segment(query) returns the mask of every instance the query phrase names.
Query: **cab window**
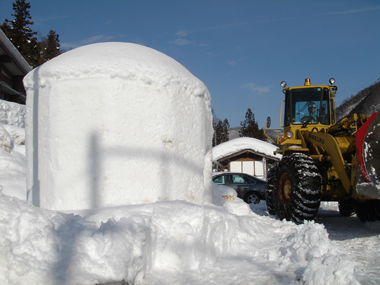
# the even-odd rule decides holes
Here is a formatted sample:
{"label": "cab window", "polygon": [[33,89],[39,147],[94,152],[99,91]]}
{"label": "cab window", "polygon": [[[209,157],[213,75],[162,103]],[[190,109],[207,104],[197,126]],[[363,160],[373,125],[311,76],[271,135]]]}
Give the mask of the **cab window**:
{"label": "cab window", "polygon": [[319,123],[320,110],[321,110],[320,106],[322,93],[322,88],[318,87],[314,88],[300,88],[291,90],[291,110],[292,124],[302,124],[310,117],[310,124],[314,124]]}
{"label": "cab window", "polygon": [[316,88],[297,88],[286,91],[285,98],[285,116],[284,120],[285,126],[289,126],[291,124],[299,125],[303,124],[308,121],[309,124],[315,124],[320,123],[328,125],[330,123],[330,119],[333,113],[330,109],[332,105],[329,101],[329,97],[330,93],[328,88],[314,87]]}

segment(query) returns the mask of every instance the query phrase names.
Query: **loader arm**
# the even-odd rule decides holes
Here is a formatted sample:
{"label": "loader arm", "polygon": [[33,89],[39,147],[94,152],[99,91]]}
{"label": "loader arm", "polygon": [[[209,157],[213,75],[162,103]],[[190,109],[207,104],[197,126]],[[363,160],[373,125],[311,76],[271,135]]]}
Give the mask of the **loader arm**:
{"label": "loader arm", "polygon": [[332,164],[338,174],[342,184],[344,188],[347,193],[351,193],[352,189],[351,187],[350,178],[347,173],[344,160],[342,154],[340,144],[344,144],[343,148],[348,146],[344,145],[348,142],[341,141],[339,142],[336,138],[331,135],[326,133],[306,131],[301,131],[303,136],[304,140],[308,141],[318,146],[323,148],[331,159]]}

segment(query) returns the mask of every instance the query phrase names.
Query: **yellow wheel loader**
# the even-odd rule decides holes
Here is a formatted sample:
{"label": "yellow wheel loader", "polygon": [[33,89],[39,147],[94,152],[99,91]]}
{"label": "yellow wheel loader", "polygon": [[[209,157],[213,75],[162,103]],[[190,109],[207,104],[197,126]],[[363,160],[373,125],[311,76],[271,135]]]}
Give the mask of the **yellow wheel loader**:
{"label": "yellow wheel loader", "polygon": [[313,220],[317,214],[321,201],[338,201],[340,215],[349,216],[355,213],[361,221],[371,221],[380,220],[380,181],[377,175],[380,170],[380,116],[377,112],[370,116],[363,114],[355,114],[336,123],[335,102],[337,88],[334,84],[335,80],[331,77],[329,85],[311,85],[311,80],[307,77],[303,86],[286,87],[286,82],[281,82],[285,99],[281,104],[281,114],[280,125],[284,128],[270,131],[277,131],[277,140],[271,138],[268,134],[271,120],[269,116],[265,128],[265,135],[280,148],[275,153],[282,154],[282,159],[270,169],[267,176],[266,199],[268,213],[299,224],[306,220]]}

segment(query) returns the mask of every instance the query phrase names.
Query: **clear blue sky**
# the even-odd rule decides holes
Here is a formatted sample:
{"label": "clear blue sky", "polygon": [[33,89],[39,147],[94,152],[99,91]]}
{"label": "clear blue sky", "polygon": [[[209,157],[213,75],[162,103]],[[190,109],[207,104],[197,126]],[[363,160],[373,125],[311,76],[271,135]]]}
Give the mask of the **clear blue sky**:
{"label": "clear blue sky", "polygon": [[[345,99],[373,83],[380,77],[380,0],[297,1],[197,0],[132,0],[85,0],[67,0],[63,1],[47,0],[30,0],[33,30],[45,35],[52,29],[59,35],[62,49],[68,50],[84,45],[98,42],[117,41],[138,43],[161,51],[181,63],[207,86],[212,96],[212,106],[218,118],[229,120],[231,127],[239,126],[245,115],[247,108],[251,108],[260,126],[264,127],[267,116],[271,116],[273,127],[278,127],[280,103],[283,99],[280,83],[283,79],[290,85],[302,85],[305,77],[310,77],[313,84],[328,84],[329,77],[335,77],[338,88],[337,107]],[[0,0],[0,20],[13,19],[12,0]]]}

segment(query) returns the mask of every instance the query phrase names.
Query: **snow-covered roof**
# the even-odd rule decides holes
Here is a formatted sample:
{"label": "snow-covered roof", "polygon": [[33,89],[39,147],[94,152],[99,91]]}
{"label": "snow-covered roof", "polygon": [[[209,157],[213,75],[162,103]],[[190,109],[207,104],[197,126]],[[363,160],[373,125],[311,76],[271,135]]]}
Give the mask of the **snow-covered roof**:
{"label": "snow-covered roof", "polygon": [[213,148],[213,160],[216,161],[228,156],[239,152],[247,149],[263,155],[271,157],[281,159],[281,154],[276,154],[272,153],[279,148],[274,145],[258,139],[247,137],[240,137],[242,138],[237,138],[223,143],[218,145]]}

